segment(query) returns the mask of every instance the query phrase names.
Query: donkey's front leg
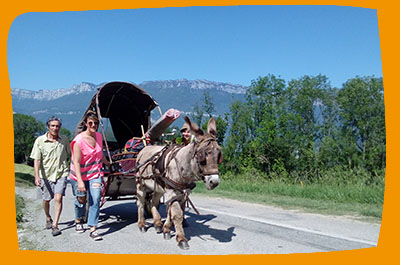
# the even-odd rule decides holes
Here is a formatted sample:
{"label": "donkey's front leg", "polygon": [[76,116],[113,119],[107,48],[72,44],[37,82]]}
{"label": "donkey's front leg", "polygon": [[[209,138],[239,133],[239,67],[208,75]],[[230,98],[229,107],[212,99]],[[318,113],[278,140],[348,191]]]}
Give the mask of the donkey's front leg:
{"label": "donkey's front leg", "polygon": [[183,219],[183,212],[180,204],[177,200],[171,204],[170,210],[172,222],[174,223],[176,234],[176,239],[178,243],[178,246],[182,249],[189,249],[188,241],[185,237],[184,232],[182,225]]}
{"label": "donkey's front leg", "polygon": [[146,195],[144,186],[138,183],[137,185],[136,194],[137,199],[138,217],[138,227],[141,232],[146,232],[146,228],[145,221],[144,213],[145,197]]}

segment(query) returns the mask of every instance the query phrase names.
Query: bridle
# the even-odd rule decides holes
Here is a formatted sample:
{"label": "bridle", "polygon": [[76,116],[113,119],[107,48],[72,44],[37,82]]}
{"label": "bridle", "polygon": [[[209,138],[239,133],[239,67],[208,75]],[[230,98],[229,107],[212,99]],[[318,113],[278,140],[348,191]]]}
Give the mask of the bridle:
{"label": "bridle", "polygon": [[199,176],[201,180],[204,180],[204,176],[209,175],[215,174],[215,171],[210,171],[205,167],[207,164],[207,155],[208,157],[207,151],[211,149],[216,149],[218,148],[218,144],[216,142],[216,138],[210,135],[206,138],[201,140],[198,144],[195,141],[195,150],[193,154],[192,159],[196,159],[196,163],[199,170]]}

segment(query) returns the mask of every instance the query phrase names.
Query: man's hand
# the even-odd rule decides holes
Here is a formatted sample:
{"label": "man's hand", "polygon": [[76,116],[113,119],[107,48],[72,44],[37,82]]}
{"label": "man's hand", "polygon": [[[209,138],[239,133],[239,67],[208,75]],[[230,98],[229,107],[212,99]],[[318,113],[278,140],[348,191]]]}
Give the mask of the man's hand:
{"label": "man's hand", "polygon": [[39,177],[35,177],[35,184],[37,187],[41,187],[41,179]]}

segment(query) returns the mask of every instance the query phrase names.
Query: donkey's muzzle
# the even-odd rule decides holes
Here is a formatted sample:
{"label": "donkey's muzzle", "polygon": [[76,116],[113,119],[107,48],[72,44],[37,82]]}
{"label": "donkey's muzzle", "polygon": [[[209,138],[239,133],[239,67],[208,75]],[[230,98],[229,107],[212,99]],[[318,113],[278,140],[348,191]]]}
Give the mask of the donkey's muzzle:
{"label": "donkey's muzzle", "polygon": [[218,174],[214,174],[212,175],[208,175],[204,176],[204,180],[206,188],[209,190],[211,190],[215,188],[219,185],[220,181],[220,179]]}

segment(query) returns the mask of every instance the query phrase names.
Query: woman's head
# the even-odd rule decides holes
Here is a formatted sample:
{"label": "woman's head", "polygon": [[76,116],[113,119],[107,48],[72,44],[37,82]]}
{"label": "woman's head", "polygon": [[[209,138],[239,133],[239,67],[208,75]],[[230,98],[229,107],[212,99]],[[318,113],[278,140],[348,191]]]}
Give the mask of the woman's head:
{"label": "woman's head", "polygon": [[86,115],[84,121],[85,130],[90,129],[97,131],[97,130],[99,124],[99,120],[96,114],[96,113],[89,111]]}

